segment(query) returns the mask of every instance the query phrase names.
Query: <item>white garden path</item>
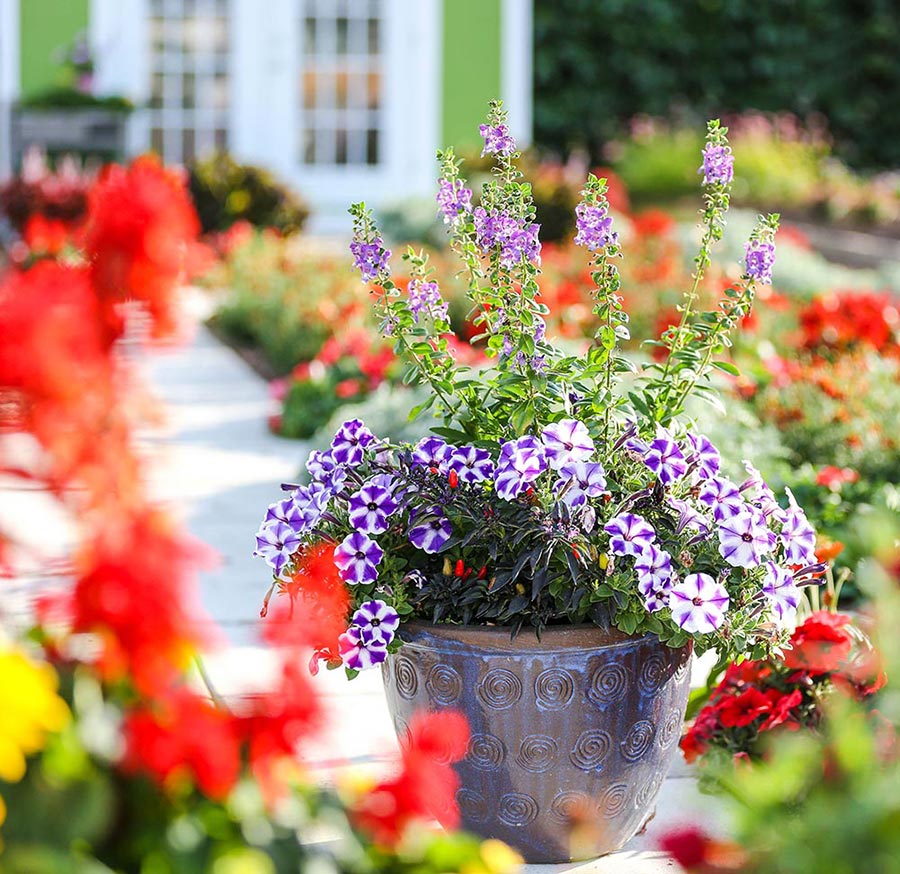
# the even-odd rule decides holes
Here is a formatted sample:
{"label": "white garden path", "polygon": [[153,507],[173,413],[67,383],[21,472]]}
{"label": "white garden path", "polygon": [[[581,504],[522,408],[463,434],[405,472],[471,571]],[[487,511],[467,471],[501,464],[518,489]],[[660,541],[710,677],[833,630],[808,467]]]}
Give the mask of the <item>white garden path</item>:
{"label": "white garden path", "polygon": [[[271,410],[267,386],[234,352],[222,345],[201,325],[188,344],[139,357],[146,381],[165,407],[165,423],[141,434],[141,448],[149,460],[154,494],[176,513],[191,533],[216,551],[218,560],[200,576],[200,602],[219,629],[219,646],[205,658],[214,685],[225,697],[261,688],[272,680],[273,658],[257,641],[258,616],[268,577],[264,564],[251,556],[253,536],[266,507],[278,493],[279,482],[294,479],[303,455],[303,444],[274,437],[266,428],[266,417]],[[313,680],[327,704],[330,724],[309,756],[310,769],[322,780],[333,781],[348,769],[386,769],[397,747],[377,670],[362,675],[350,685],[340,672],[323,672]],[[626,850],[594,862],[526,867],[526,872],[596,872],[600,874],[657,874],[680,871],[680,867],[657,848],[660,836],[675,825],[715,821],[716,800],[699,794],[692,772],[679,759],[662,789],[657,814],[644,835],[635,838]],[[188,295],[187,304],[198,324],[208,304],[200,293]]]}

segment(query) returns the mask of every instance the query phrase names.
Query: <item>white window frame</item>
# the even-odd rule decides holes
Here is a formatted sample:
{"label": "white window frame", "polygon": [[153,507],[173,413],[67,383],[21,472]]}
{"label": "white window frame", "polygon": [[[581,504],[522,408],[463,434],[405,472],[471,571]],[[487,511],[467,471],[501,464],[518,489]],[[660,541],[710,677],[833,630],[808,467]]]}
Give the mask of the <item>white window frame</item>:
{"label": "white window frame", "polygon": [[11,111],[13,102],[18,98],[20,85],[19,76],[20,44],[19,0],[0,0],[0,180],[12,172],[12,162]]}

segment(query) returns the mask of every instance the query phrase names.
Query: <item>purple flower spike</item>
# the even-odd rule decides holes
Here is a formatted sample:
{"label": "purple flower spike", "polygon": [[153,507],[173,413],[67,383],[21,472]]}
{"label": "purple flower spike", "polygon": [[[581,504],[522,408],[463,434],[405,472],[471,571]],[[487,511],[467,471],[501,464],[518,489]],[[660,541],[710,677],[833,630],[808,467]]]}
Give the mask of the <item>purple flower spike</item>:
{"label": "purple flower spike", "polygon": [[724,185],[731,183],[733,176],[733,166],[734,160],[730,148],[726,146],[708,143],[703,151],[703,162],[697,173],[704,173],[703,185],[710,185],[715,184]]}
{"label": "purple flower spike", "polygon": [[438,283],[417,278],[413,278],[409,283],[408,290],[408,304],[415,323],[419,323],[420,314],[423,314],[434,321],[447,322],[449,305],[442,299]]}
{"label": "purple flower spike", "polygon": [[775,615],[780,622],[786,622],[794,617],[801,598],[801,590],[796,584],[792,572],[772,562],[767,562],[765,566],[766,574],[762,590],[770,604]]}
{"label": "purple flower spike", "polygon": [[562,492],[562,501],[570,507],[574,508],[585,505],[590,498],[599,497],[606,492],[605,470],[602,464],[598,462],[571,461],[562,466],[559,472],[560,476],[554,487],[557,492]]}
{"label": "purple flower spike", "polygon": [[485,143],[482,153],[482,157],[488,154],[509,155],[516,151],[516,145],[506,124],[501,124],[494,126],[487,124],[482,124],[478,129]]}
{"label": "purple flower spike", "polygon": [[687,576],[684,580],[673,587],[669,596],[669,603],[674,621],[684,630],[690,633],[711,633],[723,624],[729,604],[729,597],[725,588],[712,577],[703,573],[695,573]]}
{"label": "purple flower spike", "polygon": [[470,446],[455,448],[448,461],[448,467],[456,472],[460,481],[469,484],[474,484],[490,480],[494,474],[494,464],[488,450]]}
{"label": "purple flower spike", "polygon": [[660,428],[656,438],[650,444],[647,452],[644,456],[644,463],[659,479],[663,485],[669,485],[684,475],[687,470],[687,462],[681,450],[674,441],[669,433],[664,429]]}
{"label": "purple flower spike", "polygon": [[395,609],[382,600],[372,600],[362,604],[353,616],[351,624],[360,630],[362,636],[369,640],[381,639],[386,646],[392,642],[400,622],[399,615]]}
{"label": "purple flower spike", "polygon": [[784,561],[789,564],[802,566],[814,564],[817,560],[815,555],[816,533],[790,489],[785,489],[789,502],[788,510],[784,512],[784,522],[781,532],[781,540],[784,547]]}
{"label": "purple flower spike", "polygon": [[775,260],[775,247],[773,243],[760,240],[751,240],[745,244],[745,273],[751,278],[756,280],[762,284],[772,285],[772,270]]}
{"label": "purple flower spike", "polygon": [[508,441],[501,445],[501,454],[497,467],[495,478],[495,490],[498,496],[505,500],[513,500],[520,494],[542,473],[548,469],[545,446],[536,438],[529,435],[513,441]]}
{"label": "purple flower spike", "polygon": [[342,661],[345,667],[354,670],[361,671],[375,667],[384,662],[387,656],[387,645],[383,639],[372,635],[365,630],[352,625],[339,638],[339,648]]}
{"label": "purple flower spike", "polygon": [[644,590],[653,590],[666,587],[671,582],[673,574],[671,558],[668,552],[651,545],[643,549],[635,558],[634,568],[639,580],[639,589],[645,594]]}
{"label": "purple flower spike", "polygon": [[686,436],[687,446],[684,453],[689,463],[694,466],[701,479],[707,479],[715,476],[719,473],[721,460],[719,452],[709,439],[704,435],[695,435],[689,432]]}
{"label": "purple flower spike", "polygon": [[766,526],[764,518],[758,511],[754,513],[749,507],[746,512],[742,512],[720,523],[718,531],[720,545],[718,550],[727,563],[735,567],[754,568],[761,565],[765,556],[772,552],[777,544],[775,536]]}
{"label": "purple flower spike", "polygon": [[542,434],[542,441],[546,450],[546,456],[549,466],[558,471],[569,462],[586,461],[593,453],[595,448],[586,426],[580,421],[573,419],[565,419],[545,427]]}
{"label": "purple flower spike", "polygon": [[336,549],[334,555],[334,561],[342,580],[350,585],[374,583],[377,578],[377,567],[383,556],[383,551],[377,543],[361,532],[353,532],[346,537]]}
{"label": "purple flower spike", "polygon": [[616,555],[627,555],[636,556],[654,543],[656,539],[656,533],[652,526],[640,515],[628,513],[624,513],[613,518],[605,525],[604,529],[610,536],[609,550]]}
{"label": "purple flower spike", "polygon": [[471,211],[472,207],[471,201],[472,191],[464,186],[461,180],[450,181],[441,178],[436,199],[441,213],[443,214],[445,223],[454,223],[461,216]]}
{"label": "purple flower spike", "polygon": [[389,528],[388,519],[399,508],[390,491],[377,485],[367,484],[349,498],[349,522],[358,531],[369,534],[379,534],[384,532]]}
{"label": "purple flower spike", "polygon": [[409,541],[417,548],[429,554],[437,554],[452,535],[452,526],[440,508],[435,506],[426,511],[409,531]]}
{"label": "purple flower spike", "polygon": [[574,240],[575,244],[585,247],[592,252],[618,242],[618,235],[611,230],[613,221],[605,206],[593,205],[583,202],[576,205],[576,226],[577,230]]}
{"label": "purple flower spike", "polygon": [[277,577],[281,578],[290,560],[290,556],[300,548],[302,540],[289,524],[277,519],[273,519],[263,524],[256,536],[257,545],[253,555],[263,558],[273,569]]}
{"label": "purple flower spike", "polygon": [[700,486],[698,496],[699,502],[712,510],[714,518],[720,522],[733,516],[746,511],[747,507],[737,485],[727,478],[715,476],[703,482]]}
{"label": "purple flower spike", "polygon": [[436,471],[443,474],[447,472],[449,460],[454,448],[440,438],[432,436],[424,438],[417,443],[412,454],[413,463]]}
{"label": "purple flower spike", "polygon": [[388,261],[392,252],[384,246],[384,242],[380,237],[376,237],[371,243],[360,240],[353,240],[350,244],[350,251],[354,258],[354,264],[361,274],[364,280],[369,281],[377,279],[380,275],[388,270]]}
{"label": "purple flower spike", "polygon": [[344,422],[338,430],[331,444],[331,454],[336,464],[353,466],[357,465],[363,460],[365,448],[375,441],[375,436],[358,418]]}

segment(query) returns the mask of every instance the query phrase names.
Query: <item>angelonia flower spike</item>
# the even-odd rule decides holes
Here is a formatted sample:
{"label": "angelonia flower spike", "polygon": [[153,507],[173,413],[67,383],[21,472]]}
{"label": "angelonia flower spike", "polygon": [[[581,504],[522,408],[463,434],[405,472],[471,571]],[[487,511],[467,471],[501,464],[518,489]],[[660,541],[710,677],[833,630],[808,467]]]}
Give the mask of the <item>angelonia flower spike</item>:
{"label": "angelonia flower spike", "polygon": [[382,331],[409,365],[411,378],[427,389],[426,401],[410,415],[430,410],[439,424],[414,445],[386,441],[356,418],[339,427],[329,447],[313,451],[307,461],[309,484],[285,487],[288,495],[269,507],[257,537],[257,555],[269,565],[276,587],[298,579],[307,551],[324,543],[332,550],[337,581],[350,595],[345,630],[322,657],[352,673],[379,665],[400,646],[403,620],[508,626],[513,635],[525,626],[588,622],[613,625],[626,633],[651,633],[675,647],[693,639],[698,652],[713,646],[723,655],[760,657],[786,640],[804,585],[815,583],[823,568],[816,560],[814,530],[790,493],[779,500],[753,466],[745,462],[747,475],[684,416],[684,401],[693,393],[711,393],[710,372],[734,367],[720,355],[753,303],[757,284],[771,282],[778,216],[762,217],[747,244],[742,273],[713,312],[698,312],[696,291],[723,230],[734,171],[726,129],[711,121],[698,172],[706,207],[693,287],[685,291],[680,320],[660,341],[663,357],[638,365],[619,348],[630,336],[616,265],[622,254],[604,179],[589,176],[576,212],[575,244],[583,248],[595,285],[596,334],[582,354],[574,355],[551,342],[539,293],[541,245],[529,186],[519,174],[517,147],[499,101],[480,130],[495,171],[476,196],[460,174],[460,163],[451,150],[440,153],[436,204],[469,285],[470,314],[489,362],[476,370],[456,363],[448,346],[448,308],[425,253],[410,249],[401,255],[409,281],[402,287],[393,280],[392,256],[364,203],[353,206],[352,256],[363,280],[370,284]]}

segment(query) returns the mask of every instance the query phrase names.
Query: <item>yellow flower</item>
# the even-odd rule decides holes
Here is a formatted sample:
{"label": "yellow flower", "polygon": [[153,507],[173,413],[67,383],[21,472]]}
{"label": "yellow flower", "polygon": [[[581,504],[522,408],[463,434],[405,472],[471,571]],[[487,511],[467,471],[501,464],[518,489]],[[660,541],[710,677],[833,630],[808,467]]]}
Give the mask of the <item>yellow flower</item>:
{"label": "yellow flower", "polygon": [[482,842],[480,850],[480,860],[476,862],[468,862],[462,866],[460,874],[514,874],[519,871],[524,862],[521,856],[503,842],[495,839],[489,839]]}
{"label": "yellow flower", "polygon": [[55,672],[49,665],[32,663],[20,650],[0,650],[0,778],[8,782],[16,782],[24,776],[27,756],[40,751],[45,744],[47,734],[61,730],[69,719],[69,712],[65,703],[56,693],[58,684]]}

